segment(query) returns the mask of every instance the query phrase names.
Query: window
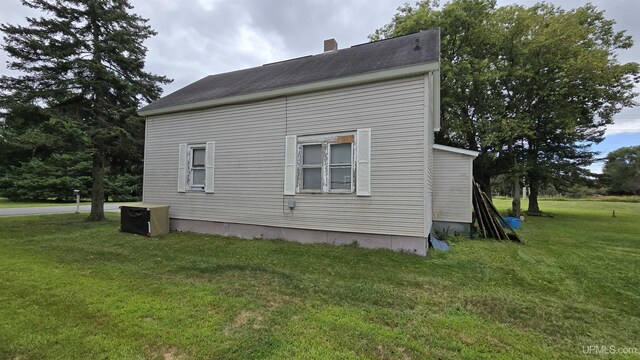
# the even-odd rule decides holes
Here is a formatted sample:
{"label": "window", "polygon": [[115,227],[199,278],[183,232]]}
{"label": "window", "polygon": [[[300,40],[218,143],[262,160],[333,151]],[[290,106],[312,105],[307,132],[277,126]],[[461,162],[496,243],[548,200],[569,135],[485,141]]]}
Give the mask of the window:
{"label": "window", "polygon": [[354,189],[353,179],[354,175],[354,166],[353,145],[355,137],[353,133],[341,133],[336,134],[302,137],[298,138],[298,149],[300,153],[298,177],[298,192],[309,193],[352,193]]}
{"label": "window", "polygon": [[371,129],[366,128],[351,132],[306,136],[289,135],[285,136],[284,167],[284,195],[295,195],[299,193],[354,193],[358,196],[371,196]]}
{"label": "window", "polygon": [[343,144],[328,144],[329,148],[329,168],[330,190],[347,190],[351,191],[352,185],[352,143],[345,143]]}
{"label": "window", "polygon": [[178,192],[195,191],[202,191],[206,193],[213,193],[214,183],[214,170],[215,142],[211,141],[204,144],[179,144],[178,179]]}
{"label": "window", "polygon": [[322,144],[314,144],[312,145],[302,145],[302,188],[306,190],[322,190],[322,168],[323,146]]}
{"label": "window", "polygon": [[205,184],[206,171],[205,167],[206,149],[204,145],[200,145],[196,146],[194,145],[189,147],[189,158],[188,183],[188,188],[191,190],[204,190]]}

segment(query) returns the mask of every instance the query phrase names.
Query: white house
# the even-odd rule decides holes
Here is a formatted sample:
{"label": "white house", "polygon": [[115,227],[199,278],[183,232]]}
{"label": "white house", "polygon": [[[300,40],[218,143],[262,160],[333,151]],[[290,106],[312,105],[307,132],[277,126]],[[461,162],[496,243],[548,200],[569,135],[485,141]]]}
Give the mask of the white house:
{"label": "white house", "polygon": [[475,153],[453,148],[433,146],[434,132],[439,130],[439,28],[339,50],[334,40],[325,41],[324,53],[204,78],[141,109],[139,113],[146,118],[146,130],[143,202],[170,204],[171,229],[254,238],[276,238],[304,242],[347,244],[394,249],[425,255],[428,249],[428,238],[434,222],[442,228],[454,226],[463,233],[471,221],[471,163]]}

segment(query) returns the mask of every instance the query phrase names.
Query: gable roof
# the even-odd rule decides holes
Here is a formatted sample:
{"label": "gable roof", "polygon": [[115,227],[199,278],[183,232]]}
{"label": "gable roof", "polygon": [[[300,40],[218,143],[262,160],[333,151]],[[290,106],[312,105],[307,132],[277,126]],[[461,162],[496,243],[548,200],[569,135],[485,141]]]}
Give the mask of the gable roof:
{"label": "gable roof", "polygon": [[[251,94],[265,93],[274,97],[301,91],[297,87],[329,81],[357,76],[362,76],[387,70],[409,68],[416,65],[428,63],[438,63],[440,55],[440,32],[438,28],[408,35],[354,46],[345,49],[268,64],[252,68],[209,76],[163,97],[139,110],[140,115],[146,116],[209,107],[221,104],[220,100],[234,98],[241,100]],[[403,74],[396,70],[397,76]]]}

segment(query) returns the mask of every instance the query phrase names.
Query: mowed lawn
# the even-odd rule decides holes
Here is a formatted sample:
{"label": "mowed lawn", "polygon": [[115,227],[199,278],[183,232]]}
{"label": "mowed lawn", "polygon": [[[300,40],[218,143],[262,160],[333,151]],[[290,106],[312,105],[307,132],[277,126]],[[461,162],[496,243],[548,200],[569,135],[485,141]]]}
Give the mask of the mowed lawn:
{"label": "mowed lawn", "polygon": [[[640,204],[578,201],[542,201],[541,208],[553,214],[553,218],[528,218],[520,233],[526,244],[479,240],[454,239],[451,252],[430,251],[427,258],[381,250],[359,249],[351,246],[307,245],[278,241],[246,240],[182,232],[152,239],[118,232],[118,214],[110,214],[107,223],[85,223],[83,215],[57,215],[0,219],[0,359],[14,359],[108,359],[319,358],[419,358],[516,359],[610,357],[583,354],[589,346],[640,348]],[[509,208],[508,200],[498,200],[498,209]]]}
{"label": "mowed lawn", "polygon": [[[76,202],[70,202],[48,201],[11,201],[6,198],[0,197],[0,209],[5,208],[35,207],[61,206],[74,206]],[[82,205],[90,204],[90,202],[81,202]]]}

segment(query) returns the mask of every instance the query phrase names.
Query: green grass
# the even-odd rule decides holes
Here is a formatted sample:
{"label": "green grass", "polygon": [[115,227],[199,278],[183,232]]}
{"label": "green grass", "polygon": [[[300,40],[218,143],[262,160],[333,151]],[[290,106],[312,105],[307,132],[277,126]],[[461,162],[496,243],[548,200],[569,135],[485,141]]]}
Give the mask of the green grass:
{"label": "green grass", "polygon": [[[75,206],[76,202],[64,202],[52,200],[46,201],[12,201],[6,198],[0,197],[0,209],[5,208],[12,208],[35,207],[63,206]],[[117,202],[119,204],[123,204],[134,205],[143,204],[140,202]],[[89,201],[81,201],[80,204],[83,205],[89,205],[92,203]]]}
{"label": "green grass", "polygon": [[[63,202],[51,200],[52,201],[37,201],[39,202],[31,201],[12,201],[6,198],[0,197],[0,208],[10,208],[33,207],[61,206],[70,206],[75,205],[75,202]],[[90,204],[90,202],[81,202],[82,205]]]}
{"label": "green grass", "polygon": [[[523,244],[481,240],[453,239],[451,252],[431,251],[426,258],[386,251],[261,240],[247,240],[183,233],[151,238],[117,232],[117,215],[109,215],[109,221],[99,224],[84,222],[85,215],[59,215],[0,219],[0,358],[39,359],[74,358],[155,359],[270,358],[436,358],[497,359],[584,358],[583,347],[594,345],[640,348],[640,204],[599,202],[545,201],[542,209],[553,214],[553,218],[528,217],[522,228]],[[509,208],[508,200],[497,200],[499,209]]]}
{"label": "green grass", "polygon": [[621,202],[640,203],[640,196],[590,196],[592,197],[587,197],[579,199],[573,199],[571,200],[593,201],[616,202]]}
{"label": "green grass", "polygon": [[[540,197],[538,202],[553,201],[588,201],[611,202],[619,202],[640,203],[640,196],[634,196],[628,195],[626,196],[591,196],[580,198],[572,198],[556,196],[546,197]],[[500,200],[507,200],[511,201],[511,199],[503,196],[496,196],[495,199]],[[523,201],[527,201],[524,198]],[[527,209],[524,206],[523,209]]]}

